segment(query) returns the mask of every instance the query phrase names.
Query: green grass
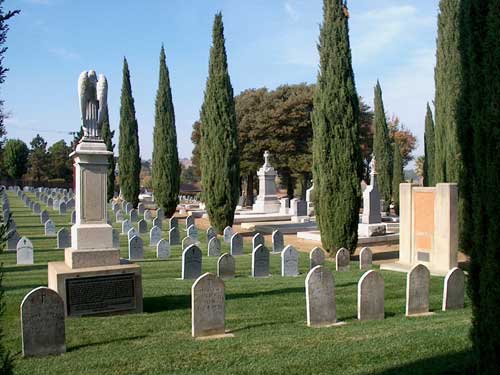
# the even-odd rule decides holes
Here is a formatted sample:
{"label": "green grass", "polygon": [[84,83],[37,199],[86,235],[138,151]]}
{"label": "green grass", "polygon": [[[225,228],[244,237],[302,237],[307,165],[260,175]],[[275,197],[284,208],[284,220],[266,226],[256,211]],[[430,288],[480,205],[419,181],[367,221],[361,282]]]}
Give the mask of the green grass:
{"label": "green grass", "polygon": [[[468,363],[470,315],[470,302],[466,300],[467,307],[461,311],[440,312],[443,278],[431,277],[430,309],[437,313],[431,317],[406,318],[404,314],[406,275],[398,273],[382,271],[385,282],[385,302],[386,320],[360,323],[356,320],[357,282],[362,274],[353,263],[349,272],[335,272],[333,261],[326,264],[334,272],[338,319],[347,322],[346,326],[318,329],[308,328],[306,322],[304,279],[308,270],[308,254],[300,254],[300,277],[280,278],[280,257],[271,255],[271,277],[266,279],[251,279],[250,238],[245,238],[245,255],[236,258],[237,277],[226,282],[226,328],[234,333],[235,337],[220,340],[198,341],[191,338],[190,281],[178,280],[181,271],[180,246],[173,246],[171,259],[161,261],[155,260],[155,249],[149,246],[149,235],[143,235],[146,261],[141,262],[143,278],[144,314],[101,317],[71,318],[66,320],[66,337],[67,353],[60,356],[24,359],[21,355],[19,308],[23,296],[34,287],[47,284],[47,262],[64,260],[63,250],[55,250],[56,238],[45,238],[38,217],[30,213],[17,196],[9,192],[11,207],[20,235],[28,235],[35,247],[35,266],[16,266],[15,253],[0,254],[0,261],[4,263],[4,282],[6,310],[3,322],[6,346],[15,356],[16,374],[182,374],[450,374],[461,373]],[[216,272],[216,259],[206,257],[207,246],[200,229],[204,272]],[[70,214],[62,215],[48,210],[58,229],[70,222]],[[120,235],[121,257],[127,257],[126,235]],[[223,243],[223,251],[229,251],[228,245]]]}

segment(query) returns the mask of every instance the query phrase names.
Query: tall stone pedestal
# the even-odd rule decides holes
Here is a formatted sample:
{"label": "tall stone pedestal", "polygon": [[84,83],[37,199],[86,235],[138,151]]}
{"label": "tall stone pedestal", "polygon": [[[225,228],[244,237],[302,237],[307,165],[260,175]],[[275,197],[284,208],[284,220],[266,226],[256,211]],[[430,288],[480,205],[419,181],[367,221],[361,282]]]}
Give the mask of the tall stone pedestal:
{"label": "tall stone pedestal", "polygon": [[253,211],[261,213],[279,213],[280,211],[281,204],[276,195],[276,184],[275,180],[277,174],[273,167],[269,163],[269,158],[270,154],[267,150],[264,154],[265,163],[257,173],[259,180],[259,194],[256,201],[253,206]]}
{"label": "tall stone pedestal", "polygon": [[65,262],[52,262],[48,264],[48,274],[49,288],[58,292],[65,302],[65,312],[67,316],[75,316],[118,313],[143,312],[141,266],[120,259],[120,250],[113,247],[112,228],[107,222],[107,178],[108,158],[113,154],[107,151],[103,141],[82,141],[73,154],[76,171],[76,223],[71,227],[72,239],[71,248],[65,249]]}

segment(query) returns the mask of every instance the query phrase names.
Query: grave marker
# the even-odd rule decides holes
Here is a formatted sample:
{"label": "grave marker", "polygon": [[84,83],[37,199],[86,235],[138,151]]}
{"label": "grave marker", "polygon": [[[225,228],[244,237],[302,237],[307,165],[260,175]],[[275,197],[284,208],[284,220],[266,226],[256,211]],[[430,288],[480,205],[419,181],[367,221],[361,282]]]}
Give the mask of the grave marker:
{"label": "grave marker", "polygon": [[59,249],[63,249],[71,247],[71,237],[69,231],[65,228],[61,228],[57,233],[57,248]]}
{"label": "grave marker", "polygon": [[342,248],[337,251],[336,256],[336,270],[339,271],[348,271],[350,267],[349,265],[350,261],[350,254],[348,250],[344,248]]}
{"label": "grave marker", "polygon": [[463,271],[456,267],[449,271],[445,278],[444,283],[444,287],[442,309],[443,311],[447,311],[453,309],[460,309],[464,307],[464,299],[465,277]]}
{"label": "grave marker", "polygon": [[157,244],[156,249],[156,254],[158,259],[165,259],[170,257],[170,245],[165,239],[161,239]]}
{"label": "grave marker", "polygon": [[311,327],[323,327],[337,324],[334,280],[332,272],[322,265],[318,265],[310,270],[305,280],[306,296],[307,325]]}
{"label": "grave marker", "polygon": [[221,244],[219,239],[217,238],[213,238],[209,241],[208,246],[208,256],[210,257],[214,256],[219,257],[221,253]]}
{"label": "grave marker", "polygon": [[323,265],[325,260],[325,255],[324,251],[320,248],[318,247],[314,247],[309,254],[310,264],[310,270],[319,265]]}
{"label": "grave marker", "polygon": [[143,242],[141,238],[137,235],[134,235],[128,242],[128,252],[129,256],[128,259],[131,260],[140,260],[144,259]]}
{"label": "grave marker", "polygon": [[252,277],[269,277],[269,252],[264,245],[259,245],[252,251]]}
{"label": "grave marker", "polygon": [[219,257],[217,264],[217,274],[220,278],[225,279],[234,278],[235,276],[235,258],[229,254],[225,253]]}
{"label": "grave marker", "polygon": [[422,264],[416,264],[407,275],[406,296],[406,316],[425,314],[429,312],[429,295],[430,273],[427,267]]}
{"label": "grave marker", "polygon": [[358,283],[358,320],[384,320],[384,281],[381,275],[373,270],[369,270],[361,277]]}
{"label": "grave marker", "polygon": [[283,251],[284,247],[284,240],[283,233],[278,230],[274,230],[272,234],[272,248],[273,253],[280,253]]}
{"label": "grave marker", "polygon": [[367,247],[365,247],[361,249],[359,256],[359,265],[361,270],[366,269],[370,269],[372,266],[372,261],[373,255],[371,249]]}
{"label": "grave marker", "polygon": [[225,335],[225,289],[224,282],[216,276],[210,273],[205,273],[194,282],[191,289],[192,305],[192,337],[204,337],[216,335]]}
{"label": "grave marker", "polygon": [[299,274],[298,265],[299,255],[293,246],[289,245],[281,252],[281,274],[283,277],[290,276],[298,276]]}
{"label": "grave marker", "polygon": [[33,245],[31,241],[26,237],[22,237],[18,242],[16,247],[17,263],[19,265],[30,265],[34,264]]}
{"label": "grave marker", "polygon": [[182,266],[181,277],[183,280],[190,279],[194,279],[198,278],[201,274],[202,266],[202,255],[201,251],[198,246],[193,244],[187,247],[182,253]]}

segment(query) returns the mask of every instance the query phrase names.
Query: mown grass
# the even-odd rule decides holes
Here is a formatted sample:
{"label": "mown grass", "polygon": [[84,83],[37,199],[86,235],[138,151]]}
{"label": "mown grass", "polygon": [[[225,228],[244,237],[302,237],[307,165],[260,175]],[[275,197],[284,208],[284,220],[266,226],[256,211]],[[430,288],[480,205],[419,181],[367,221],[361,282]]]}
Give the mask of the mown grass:
{"label": "mown grass", "polygon": [[[97,317],[71,318],[66,320],[66,335],[67,353],[60,356],[24,359],[20,355],[21,347],[19,307],[23,296],[34,287],[47,284],[47,262],[64,260],[63,250],[56,250],[56,238],[45,238],[38,217],[32,214],[14,194],[9,193],[11,207],[20,235],[28,235],[35,247],[35,266],[16,266],[15,253],[0,254],[0,261],[4,263],[4,282],[6,310],[3,323],[6,347],[15,354],[16,374],[257,374],[460,374],[467,367],[469,350],[470,304],[467,299],[465,309],[446,313],[440,312],[443,278],[431,277],[430,309],[437,313],[431,317],[405,318],[405,274],[382,271],[385,282],[385,302],[386,320],[360,323],[356,319],[357,283],[362,273],[354,262],[349,272],[335,272],[333,261],[326,264],[334,272],[338,318],[348,323],[344,326],[319,329],[307,328],[306,321],[304,280],[308,269],[307,254],[300,254],[300,277],[280,278],[280,256],[271,256],[271,278],[251,279],[250,237],[245,239],[245,254],[236,258],[237,277],[226,282],[226,328],[234,333],[235,337],[220,340],[198,341],[191,338],[190,281],[179,280],[181,247],[173,245],[171,258],[163,261],[156,260],[155,249],[149,246],[149,235],[143,235],[146,259],[141,263],[143,276],[144,314]],[[69,226],[70,216],[48,210],[58,229],[63,225]],[[203,257],[203,272],[215,272],[217,258]],[[127,257],[126,235],[120,235],[121,257]],[[202,252],[206,255],[207,247],[204,234],[200,232]],[[165,221],[163,234],[167,238],[167,225]],[[228,245],[223,243],[223,251],[229,251]]]}

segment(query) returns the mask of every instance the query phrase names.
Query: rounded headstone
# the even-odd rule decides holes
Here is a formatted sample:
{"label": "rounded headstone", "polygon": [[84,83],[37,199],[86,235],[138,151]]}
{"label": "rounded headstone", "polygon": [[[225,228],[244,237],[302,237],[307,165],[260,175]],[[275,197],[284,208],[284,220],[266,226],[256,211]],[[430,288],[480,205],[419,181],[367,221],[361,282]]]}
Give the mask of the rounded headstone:
{"label": "rounded headstone", "polygon": [[17,265],[30,265],[34,264],[33,245],[31,241],[26,237],[22,237],[18,242],[16,247],[17,259]]}
{"label": "rounded headstone", "polygon": [[223,335],[225,332],[225,289],[224,282],[218,277],[210,273],[205,273],[194,282],[191,289],[192,305],[192,337],[203,337],[215,335]]}
{"label": "rounded headstone", "polygon": [[278,230],[274,230],[272,234],[272,248],[273,253],[280,253],[283,251],[284,247],[284,238],[282,232]]}
{"label": "rounded headstone", "polygon": [[281,261],[282,275],[283,277],[288,276],[298,276],[299,272],[298,267],[299,255],[293,246],[289,245],[281,252]]}
{"label": "rounded headstone", "polygon": [[252,251],[252,277],[269,277],[269,252],[264,245],[259,245]]}
{"label": "rounded headstone", "polygon": [[447,273],[444,282],[444,288],[443,297],[442,310],[445,311],[453,309],[460,309],[464,307],[465,278],[464,273],[461,269],[455,267]]}
{"label": "rounded headstone", "polygon": [[217,238],[213,238],[209,241],[208,246],[208,256],[211,257],[216,257],[220,256],[221,252],[221,244],[219,239]]}
{"label": "rounded headstone", "polygon": [[306,295],[307,325],[315,327],[326,326],[337,323],[336,314],[335,288],[333,275],[331,271],[322,265],[317,265],[310,270],[305,280]]}
{"label": "rounded headstone", "polygon": [[234,277],[236,270],[236,262],[233,256],[229,254],[225,253],[221,255],[217,261],[217,276],[218,276],[223,279],[230,279]]}
{"label": "rounded headstone", "polygon": [[157,243],[156,248],[156,254],[158,259],[166,259],[170,257],[170,244],[164,239],[162,239]]}
{"label": "rounded headstone", "polygon": [[384,281],[381,275],[373,270],[369,270],[361,277],[358,283],[358,320],[384,320]]}
{"label": "rounded headstone", "polygon": [[236,233],[231,237],[230,246],[230,251],[232,256],[244,255],[243,254],[243,238],[241,234],[237,233]]}
{"label": "rounded headstone", "polygon": [[349,270],[350,256],[350,254],[348,250],[344,248],[342,248],[337,251],[336,256],[336,270],[339,271],[345,271]]}
{"label": "rounded headstone", "polygon": [[182,263],[181,278],[185,280],[188,279],[194,279],[198,278],[201,274],[202,266],[202,253],[198,246],[193,244],[184,249],[182,253]]}
{"label": "rounded headstone", "polygon": [[430,273],[426,266],[422,264],[417,264],[407,273],[406,298],[406,316],[428,313],[429,311],[429,295]]}
{"label": "rounded headstone", "polygon": [[309,254],[310,264],[310,270],[319,265],[323,265],[325,260],[325,255],[324,251],[320,248],[318,247],[314,247]]}
{"label": "rounded headstone", "polygon": [[372,267],[372,259],[373,257],[371,249],[367,247],[365,247],[361,249],[359,256],[359,265],[361,270],[366,269],[368,269]]}

